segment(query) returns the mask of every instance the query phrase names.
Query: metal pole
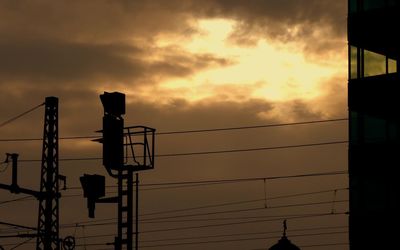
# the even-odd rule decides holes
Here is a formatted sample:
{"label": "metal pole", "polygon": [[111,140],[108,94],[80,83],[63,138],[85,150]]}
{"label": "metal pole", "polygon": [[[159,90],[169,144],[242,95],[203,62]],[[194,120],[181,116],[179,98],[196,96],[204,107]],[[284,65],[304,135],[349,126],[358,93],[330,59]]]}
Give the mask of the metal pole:
{"label": "metal pole", "polygon": [[12,159],[12,187],[17,188],[18,186],[18,181],[17,183],[18,177],[18,165],[17,167],[18,154],[14,153],[10,155]]}
{"label": "metal pole", "polygon": [[132,243],[133,245],[133,171],[130,167],[128,170],[127,183],[127,222],[127,248],[128,250],[132,250],[133,248]]}
{"label": "metal pole", "polygon": [[136,218],[135,220],[136,224],[135,241],[135,250],[138,250],[139,248],[138,241],[139,243],[139,176],[137,172],[136,174],[136,206],[135,213]]}
{"label": "metal pole", "polygon": [[123,171],[124,170],[120,169],[118,171],[118,236],[116,237],[115,248],[117,250],[121,250],[122,248],[122,211],[123,195],[122,190],[123,192]]}
{"label": "metal pole", "polygon": [[45,101],[45,115],[43,139],[42,158],[41,175],[40,194],[42,195],[39,200],[38,233],[36,248],[38,250],[49,250],[60,249],[59,240],[59,189],[57,177],[58,175],[58,98],[54,97],[47,97]]}

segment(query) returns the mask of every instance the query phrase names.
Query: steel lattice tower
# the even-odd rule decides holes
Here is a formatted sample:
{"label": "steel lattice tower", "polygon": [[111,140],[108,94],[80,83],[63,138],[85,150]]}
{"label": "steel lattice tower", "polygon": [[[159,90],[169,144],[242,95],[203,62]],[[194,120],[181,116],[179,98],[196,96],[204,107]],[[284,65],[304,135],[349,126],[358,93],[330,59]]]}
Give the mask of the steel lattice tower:
{"label": "steel lattice tower", "polygon": [[58,98],[54,97],[47,97],[45,101],[45,115],[43,139],[41,174],[40,191],[42,195],[39,199],[38,232],[36,248],[38,250],[60,250],[59,241],[59,201],[58,166],[59,155],[58,154]]}

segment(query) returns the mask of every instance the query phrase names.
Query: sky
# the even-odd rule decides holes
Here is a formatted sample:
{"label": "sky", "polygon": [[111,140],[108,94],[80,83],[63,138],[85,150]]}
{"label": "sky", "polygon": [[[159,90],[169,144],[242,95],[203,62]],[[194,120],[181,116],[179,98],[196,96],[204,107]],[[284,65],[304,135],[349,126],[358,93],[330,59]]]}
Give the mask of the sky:
{"label": "sky", "polygon": [[[103,110],[99,97],[104,91],[126,93],[125,125],[144,125],[156,128],[158,132],[249,126],[347,118],[347,47],[346,28],[347,2],[328,0],[162,0],[30,1],[0,0],[0,103],[0,123],[43,102],[46,96],[59,97],[59,136],[92,136],[100,129]],[[142,232],[161,229],[238,222],[240,217],[258,217],[259,222],[181,230],[172,230],[141,234],[142,246],[163,245],[149,249],[222,249],[267,249],[279,239],[281,233],[251,236],[253,232],[281,231],[284,216],[272,221],[260,221],[267,216],[339,212],[347,212],[347,203],[333,200],[347,200],[347,175],[241,182],[180,188],[167,188],[140,192],[140,213],[147,213],[235,202],[272,197],[331,190],[317,195],[296,196],[289,199],[271,199],[271,206],[328,201],[323,205],[270,209],[265,208],[266,201],[198,210],[193,212],[210,212],[264,207],[261,211],[224,214],[224,220],[217,216],[195,217],[204,221],[141,223]],[[347,144],[222,154],[156,158],[155,169],[140,173],[141,184],[271,177],[347,170]],[[271,147],[347,140],[347,121],[253,129],[157,136],[156,153],[163,154]],[[347,242],[347,233],[324,234],[312,236],[294,236],[316,232],[314,228],[347,226],[347,215],[333,215],[319,218],[288,219],[288,236],[296,245],[303,246]],[[22,197],[0,189],[0,220],[13,223],[36,226],[38,202],[31,200],[5,203],[1,202]],[[0,139],[41,138],[43,131],[43,108],[0,128]],[[96,227],[68,227],[60,229],[60,237],[75,235],[79,249],[107,249],[106,245],[89,245],[113,241],[113,236],[101,238],[81,238],[90,235],[115,234],[116,224]],[[108,175],[99,161],[61,161],[60,173],[67,176],[68,186],[79,187],[79,177],[85,173]],[[60,158],[101,157],[101,145],[88,139],[75,140],[60,140]],[[88,221],[85,201],[82,196],[72,196],[60,200],[60,224],[67,224]],[[0,153],[20,153],[20,159],[41,159],[41,141],[8,142],[0,141]],[[39,189],[40,162],[20,162],[19,185],[33,189]],[[188,242],[220,240],[225,238],[198,238],[194,237],[237,233],[249,233],[232,239],[257,238],[237,241],[165,246],[183,241],[153,241],[157,239],[192,237]],[[116,205],[97,204],[96,220],[116,217]],[[0,166],[0,183],[10,183],[12,170],[4,164]],[[0,245],[21,242],[25,239],[0,239]],[[80,189],[68,189],[63,195],[81,194]],[[338,249],[338,246],[320,246],[309,249]],[[0,234],[6,234],[11,228],[0,226]],[[107,185],[115,185],[115,180],[107,177]],[[17,249],[31,249],[32,245],[26,244]],[[315,231],[295,231],[312,227]]]}

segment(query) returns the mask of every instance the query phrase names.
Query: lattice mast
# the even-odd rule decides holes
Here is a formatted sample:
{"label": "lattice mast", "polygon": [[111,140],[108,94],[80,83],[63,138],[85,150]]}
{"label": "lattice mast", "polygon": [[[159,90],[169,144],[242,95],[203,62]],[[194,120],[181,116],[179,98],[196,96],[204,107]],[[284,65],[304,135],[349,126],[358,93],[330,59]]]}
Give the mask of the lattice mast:
{"label": "lattice mast", "polygon": [[43,139],[41,172],[40,191],[41,195],[39,199],[38,230],[38,234],[36,248],[38,250],[60,250],[59,239],[59,198],[58,169],[59,163],[58,140],[58,98],[54,97],[47,97],[45,101],[45,113]]}

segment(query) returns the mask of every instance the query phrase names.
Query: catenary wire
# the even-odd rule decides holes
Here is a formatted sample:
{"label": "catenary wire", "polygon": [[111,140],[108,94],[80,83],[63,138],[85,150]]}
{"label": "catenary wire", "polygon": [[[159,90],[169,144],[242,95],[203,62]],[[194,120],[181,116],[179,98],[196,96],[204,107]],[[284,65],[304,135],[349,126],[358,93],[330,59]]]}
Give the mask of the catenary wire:
{"label": "catenary wire", "polygon": [[[200,241],[189,242],[177,243],[162,244],[152,245],[141,245],[141,248],[163,247],[172,246],[190,245],[209,244],[231,242],[245,241],[254,240],[262,240],[279,238],[281,236],[271,236],[269,237],[263,237],[243,238],[236,239],[220,240]],[[338,231],[336,232],[317,233],[303,234],[297,234],[290,235],[291,238],[302,237],[319,236],[323,235],[342,234],[346,234],[349,232],[347,231]]]}
{"label": "catenary wire", "polygon": [[[335,171],[331,172],[326,172],[305,174],[293,175],[278,176],[260,177],[248,178],[226,179],[207,180],[197,181],[190,181],[174,182],[154,183],[140,184],[140,186],[162,186],[175,185],[198,184],[207,185],[222,184],[226,184],[242,182],[246,182],[264,180],[264,179],[269,180],[296,178],[324,176],[341,175],[349,173],[346,171]],[[307,193],[301,193],[292,195],[288,195],[284,197],[291,197],[300,195],[304,195],[317,193],[330,192],[336,190],[343,190],[349,188],[336,188],[338,189],[325,190]],[[30,196],[26,196],[19,198],[0,202],[0,205],[13,202],[28,200],[37,200]],[[83,194],[73,194],[69,195],[62,195],[61,198],[76,197],[81,197]],[[279,196],[277,197],[270,197],[267,199],[278,199],[283,197]],[[66,189],[81,189],[81,187],[73,187]],[[175,188],[186,188],[186,186],[179,186]],[[167,187],[158,187],[161,189]],[[115,186],[106,186],[109,187],[117,187]],[[142,188],[140,191],[144,191]],[[261,199],[265,201],[265,198]],[[155,213],[161,213],[157,212]],[[161,212],[162,213],[166,212]]]}
{"label": "catenary wire", "polygon": [[[222,240],[200,241],[191,242],[175,243],[161,244],[151,245],[141,245],[140,248],[164,247],[171,246],[193,245],[208,244],[222,243],[229,242],[236,242],[243,241],[258,240],[273,239],[281,237],[279,236],[272,236],[268,237],[258,237],[249,238],[230,239]],[[302,237],[308,237],[325,235],[342,234],[346,234],[349,232],[347,231],[337,231],[335,232],[311,233],[305,234],[294,234],[290,236],[291,238]],[[107,245],[111,243],[87,243],[89,244],[85,244],[87,246],[96,246]],[[84,244],[78,244],[75,246],[84,246],[85,245]],[[311,246],[315,246],[317,245],[313,245]]]}
{"label": "catenary wire", "polygon": [[[345,121],[349,118],[338,118],[336,119],[316,120],[310,121],[298,122],[288,123],[266,124],[267,125],[244,126],[233,127],[217,128],[204,129],[194,130],[168,131],[162,132],[157,132],[156,135],[171,135],[176,134],[199,133],[211,132],[228,131],[236,130],[253,129],[273,127],[279,127],[286,126],[301,125],[332,122]],[[39,141],[43,138],[11,138],[9,139],[0,139],[0,142],[10,142],[31,141]],[[88,139],[93,139],[100,137],[95,135],[91,136],[87,135],[88,136],[69,136],[59,137],[60,140]]]}
{"label": "catenary wire", "polygon": [[[329,204],[333,202],[338,202],[336,203],[344,202],[348,202],[348,200],[335,200],[337,201],[314,202],[311,203],[293,204],[279,206],[264,208],[266,207],[260,208],[247,209],[233,210],[229,210],[210,213],[196,214],[188,215],[191,216],[195,216],[217,214],[232,213],[253,211],[262,210],[267,210],[272,209],[294,207],[305,206],[318,205]],[[224,223],[207,225],[199,226],[187,227],[183,227],[164,229],[159,229],[139,232],[142,233],[149,233],[165,231],[170,231],[191,229],[202,228],[209,226],[211,227],[216,226],[237,225],[241,224],[256,223],[266,221],[275,221],[280,219],[273,218],[275,219],[271,219],[252,221],[240,222]],[[91,227],[96,226],[102,226],[115,225],[116,222],[94,223],[82,223],[77,222],[73,223],[64,224],[60,225],[60,228],[71,228],[79,226]],[[291,219],[298,219],[303,218],[323,216],[342,215],[347,215],[349,212],[333,212],[327,213],[310,214],[295,216],[291,217]],[[26,229],[37,230],[34,228],[28,228]],[[181,217],[179,216],[171,217],[172,218]]]}
{"label": "catenary wire", "polygon": [[[160,214],[189,211],[194,210],[211,208],[218,207],[234,205],[243,204],[259,201],[265,201],[265,197],[261,199],[248,200],[242,201],[230,202],[215,204],[213,204],[205,206],[197,207],[193,207],[176,210],[172,210],[160,211],[149,213],[143,213],[139,215],[141,216],[146,216]],[[288,195],[275,196],[271,197],[268,198],[268,201],[272,200],[292,197],[296,197],[323,193],[332,192],[336,190],[348,190],[348,188],[337,188],[335,189],[325,190],[313,192],[300,193]],[[109,218],[93,220],[83,221],[65,224],[64,225],[64,226],[69,225],[78,225],[88,223],[98,222],[105,221],[110,221],[115,220],[118,218],[114,217],[113,218]]]}
{"label": "catenary wire", "polygon": [[46,103],[42,103],[24,112],[9,119],[1,123],[0,124],[0,128],[3,127],[8,124],[28,114],[31,112],[32,112],[38,108],[44,105]]}
{"label": "catenary wire", "polygon": [[[273,230],[273,231],[251,232],[232,233],[230,234],[218,234],[201,236],[191,237],[168,238],[157,239],[147,240],[142,240],[139,242],[152,242],[169,241],[188,240],[201,239],[214,238],[231,237],[240,236],[261,235],[272,234],[276,233],[280,233],[283,231],[281,230]],[[343,229],[349,227],[347,226],[330,226],[328,227],[321,227],[307,228],[291,229],[290,232],[296,232],[311,231],[322,230]],[[85,239],[92,238],[97,238],[110,236],[114,236],[116,234],[100,234],[98,235],[94,235],[75,237],[76,239],[87,238]]]}
{"label": "catenary wire", "polygon": [[[303,144],[285,145],[281,146],[263,147],[236,149],[219,150],[213,151],[199,151],[195,152],[175,153],[157,154],[153,156],[158,158],[165,157],[174,157],[185,156],[206,155],[217,154],[236,153],[247,152],[262,151],[273,150],[286,149],[297,148],[310,147],[321,146],[341,144],[346,144],[350,141],[346,140],[341,140],[337,141],[332,141],[315,143]],[[88,161],[101,160],[104,158],[98,157],[82,157],[80,158],[60,158],[59,161]],[[23,159],[18,162],[40,162],[42,159]],[[140,157],[139,155],[135,157]]]}

